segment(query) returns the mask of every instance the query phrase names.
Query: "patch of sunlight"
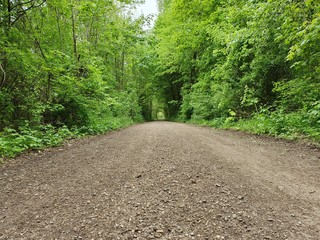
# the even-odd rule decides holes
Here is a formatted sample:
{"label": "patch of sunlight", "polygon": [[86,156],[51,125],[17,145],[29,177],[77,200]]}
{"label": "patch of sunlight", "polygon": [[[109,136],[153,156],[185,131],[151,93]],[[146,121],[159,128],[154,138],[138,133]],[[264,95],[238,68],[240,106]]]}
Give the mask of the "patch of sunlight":
{"label": "patch of sunlight", "polygon": [[161,111],[159,112],[157,112],[157,120],[165,120],[165,116],[163,112]]}

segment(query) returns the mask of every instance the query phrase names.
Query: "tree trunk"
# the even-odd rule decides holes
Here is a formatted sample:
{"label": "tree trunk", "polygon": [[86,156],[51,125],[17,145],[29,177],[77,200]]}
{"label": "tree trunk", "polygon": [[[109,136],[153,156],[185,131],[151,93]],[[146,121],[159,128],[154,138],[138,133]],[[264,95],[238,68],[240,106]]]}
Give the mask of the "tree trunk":
{"label": "tree trunk", "polygon": [[77,45],[77,39],[75,25],[75,12],[73,4],[71,8],[72,14],[72,27],[73,43],[73,52],[75,60],[78,61]]}
{"label": "tree trunk", "polygon": [[125,52],[123,49],[121,56],[121,87],[122,91],[124,88],[124,84],[125,86],[124,82],[125,66],[124,67],[125,57]]}

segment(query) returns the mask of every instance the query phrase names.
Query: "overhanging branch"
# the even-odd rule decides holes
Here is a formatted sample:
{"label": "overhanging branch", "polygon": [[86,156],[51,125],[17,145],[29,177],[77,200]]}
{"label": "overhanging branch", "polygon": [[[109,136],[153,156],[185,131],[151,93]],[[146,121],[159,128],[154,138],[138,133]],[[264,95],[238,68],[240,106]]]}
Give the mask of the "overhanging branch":
{"label": "overhanging branch", "polygon": [[27,8],[22,10],[23,11],[18,11],[17,14],[19,14],[16,18],[11,24],[12,27],[22,16],[23,16],[31,9],[40,7],[47,2],[45,1],[47,0],[43,0],[40,4],[36,5],[35,4],[33,1],[28,2],[30,3],[33,2],[31,6]]}
{"label": "overhanging branch", "polygon": [[29,1],[18,3],[10,8],[12,9],[10,10],[13,10],[19,7],[20,6],[22,6],[33,2],[36,0],[31,0]]}

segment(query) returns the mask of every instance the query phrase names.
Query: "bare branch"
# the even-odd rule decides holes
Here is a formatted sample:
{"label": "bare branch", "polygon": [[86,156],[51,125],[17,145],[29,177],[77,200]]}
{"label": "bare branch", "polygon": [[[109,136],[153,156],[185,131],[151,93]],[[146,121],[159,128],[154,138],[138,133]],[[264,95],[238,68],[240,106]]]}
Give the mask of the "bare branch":
{"label": "bare branch", "polygon": [[33,2],[36,0],[30,0],[30,1],[18,3],[11,8],[11,10],[15,10],[13,9],[20,7],[18,6],[22,6]]}
{"label": "bare branch", "polygon": [[34,4],[34,3],[29,7],[28,8],[21,11],[16,12],[19,14],[21,14],[17,16],[15,20],[11,23],[11,27],[12,26],[23,16],[28,12],[26,11],[28,11],[33,8],[37,8],[42,6],[42,5],[46,3],[46,0],[43,0],[42,3],[41,3],[37,5]]}

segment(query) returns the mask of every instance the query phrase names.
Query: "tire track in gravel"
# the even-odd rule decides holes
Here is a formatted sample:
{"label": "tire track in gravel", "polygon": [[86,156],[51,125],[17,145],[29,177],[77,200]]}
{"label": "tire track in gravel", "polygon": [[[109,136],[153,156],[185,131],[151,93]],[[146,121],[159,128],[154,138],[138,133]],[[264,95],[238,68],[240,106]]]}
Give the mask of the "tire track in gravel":
{"label": "tire track in gravel", "polygon": [[184,124],[165,122],[152,122],[134,126],[123,130],[95,137],[70,142],[64,147],[49,149],[41,153],[27,154],[0,166],[0,239],[293,239],[320,239],[320,151],[304,145],[241,133],[203,128]]}

